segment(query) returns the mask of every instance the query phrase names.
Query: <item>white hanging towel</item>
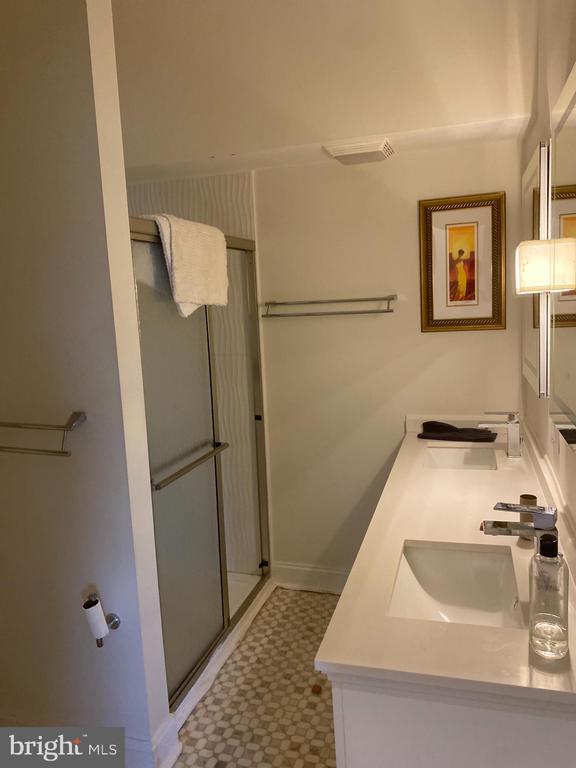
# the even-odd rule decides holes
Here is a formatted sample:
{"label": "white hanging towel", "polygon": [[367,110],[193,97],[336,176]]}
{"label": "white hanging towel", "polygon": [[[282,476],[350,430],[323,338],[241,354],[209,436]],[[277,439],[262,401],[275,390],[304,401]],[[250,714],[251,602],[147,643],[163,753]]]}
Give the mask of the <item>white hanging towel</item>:
{"label": "white hanging towel", "polygon": [[183,219],[167,214],[156,214],[144,217],[154,220],[158,226],[173,297],[180,315],[186,318],[202,305],[226,305],[228,301],[227,251],[225,237],[221,230],[211,226]]}

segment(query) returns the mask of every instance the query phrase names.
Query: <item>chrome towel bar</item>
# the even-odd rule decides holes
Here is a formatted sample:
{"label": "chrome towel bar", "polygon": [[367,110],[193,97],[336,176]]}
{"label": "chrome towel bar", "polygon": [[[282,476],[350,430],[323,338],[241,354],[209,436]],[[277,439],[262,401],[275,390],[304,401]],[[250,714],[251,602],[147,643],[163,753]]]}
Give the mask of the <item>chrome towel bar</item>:
{"label": "chrome towel bar", "polygon": [[[390,302],[397,299],[397,294],[392,294],[384,296],[361,298],[347,298],[308,300],[285,301],[271,301],[265,302],[266,311],[261,315],[263,318],[328,316],[351,315],[388,314],[394,311],[390,306]],[[283,306],[298,306],[321,305],[340,304],[363,303],[381,303],[386,302],[386,308],[377,309],[340,310],[303,312],[278,312],[274,311],[276,307]]]}
{"label": "chrome towel bar", "polygon": [[59,431],[63,433],[60,450],[27,448],[0,445],[0,452],[8,452],[24,454],[57,456],[64,457],[69,457],[71,452],[65,449],[65,441],[68,433],[76,428],[86,420],[86,413],[79,411],[72,413],[66,423],[62,425],[38,424],[18,422],[0,422],[0,428],[47,431]]}
{"label": "chrome towel bar", "polygon": [[[138,242],[147,242],[161,244],[161,240],[159,234],[155,221],[131,216],[129,219],[131,240]],[[239,250],[247,252],[251,252],[255,251],[255,242],[249,239],[235,236],[225,235],[227,249]]]}
{"label": "chrome towel bar", "polygon": [[151,483],[153,491],[159,491],[166,487],[199,466],[228,448],[230,443],[222,442],[224,443],[216,442],[212,450],[161,480],[157,481],[151,480]]}

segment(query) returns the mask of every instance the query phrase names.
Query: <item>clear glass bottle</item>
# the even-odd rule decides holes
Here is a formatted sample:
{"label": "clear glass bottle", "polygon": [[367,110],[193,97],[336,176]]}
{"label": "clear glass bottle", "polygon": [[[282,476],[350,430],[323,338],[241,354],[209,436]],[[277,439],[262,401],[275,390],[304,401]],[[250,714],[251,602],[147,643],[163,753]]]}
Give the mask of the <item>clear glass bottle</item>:
{"label": "clear glass bottle", "polygon": [[540,537],[538,553],[533,556],[530,566],[530,645],[537,654],[548,659],[561,659],[568,653],[568,569],[563,557],[558,551],[558,540],[554,534],[545,534]]}

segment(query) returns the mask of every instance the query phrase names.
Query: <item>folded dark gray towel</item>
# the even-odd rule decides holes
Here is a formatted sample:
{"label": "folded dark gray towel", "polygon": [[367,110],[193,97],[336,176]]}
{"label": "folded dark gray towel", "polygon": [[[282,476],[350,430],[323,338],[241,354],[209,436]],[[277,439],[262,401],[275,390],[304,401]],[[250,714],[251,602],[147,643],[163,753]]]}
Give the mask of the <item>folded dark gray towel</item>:
{"label": "folded dark gray towel", "polygon": [[422,424],[422,432],[418,434],[418,438],[429,440],[451,441],[462,442],[494,442],[498,434],[487,429],[467,427],[457,427],[447,423],[435,421],[427,421]]}
{"label": "folded dark gray towel", "polygon": [[560,429],[560,431],[567,443],[572,444],[576,444],[576,429]]}

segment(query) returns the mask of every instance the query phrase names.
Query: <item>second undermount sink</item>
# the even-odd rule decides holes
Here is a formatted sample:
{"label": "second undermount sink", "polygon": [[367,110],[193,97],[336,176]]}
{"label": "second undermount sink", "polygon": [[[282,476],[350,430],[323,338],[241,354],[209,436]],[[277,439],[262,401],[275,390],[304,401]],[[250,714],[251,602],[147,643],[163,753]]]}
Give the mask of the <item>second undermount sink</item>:
{"label": "second undermount sink", "polygon": [[488,626],[522,628],[524,624],[518,596],[518,590],[510,546],[448,543],[406,540],[404,545],[387,615],[403,618]]}
{"label": "second undermount sink", "polygon": [[459,447],[437,446],[429,446],[426,451],[425,458],[425,466],[432,468],[439,469],[482,470],[496,470],[497,466],[496,455],[494,449],[490,447]]}

